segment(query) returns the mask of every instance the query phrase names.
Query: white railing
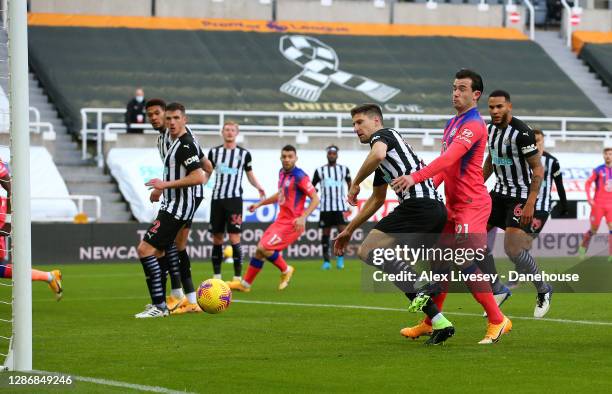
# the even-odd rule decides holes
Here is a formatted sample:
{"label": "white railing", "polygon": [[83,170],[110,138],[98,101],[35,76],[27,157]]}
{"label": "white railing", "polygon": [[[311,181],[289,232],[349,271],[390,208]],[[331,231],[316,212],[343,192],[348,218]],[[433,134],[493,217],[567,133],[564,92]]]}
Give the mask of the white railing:
{"label": "white railing", "polygon": [[[325,112],[292,112],[246,111],[186,110],[192,121],[200,117],[214,117],[213,123],[190,123],[189,127],[197,134],[206,135],[218,135],[225,121],[230,119],[235,120],[246,117],[250,118],[250,122],[239,125],[243,136],[273,136],[284,137],[289,136],[334,137],[341,138],[354,136],[349,113]],[[550,124],[545,130],[547,136],[563,141],[600,141],[604,142],[612,140],[612,118],[563,117],[519,116],[524,121]],[[95,136],[97,141],[96,156],[99,165],[103,165],[103,141],[112,139],[116,133],[125,133],[126,123],[103,123],[103,116],[111,114],[125,114],[125,109],[101,108],[81,108],[82,122],[81,136],[82,142],[82,158],[87,159],[87,142],[90,135]],[[385,124],[401,132],[405,137],[422,138],[426,141],[442,135],[442,129],[438,123],[430,126],[406,127],[405,122],[418,122],[422,123],[447,121],[453,115],[399,114],[385,114]],[[291,122],[310,120],[327,121],[327,125],[292,125]],[[129,127],[143,129],[145,133],[158,133],[147,124],[133,124]],[[583,125],[602,124],[605,131],[594,130]],[[258,120],[269,124],[255,124]],[[94,124],[94,128],[88,128],[89,122]],[[484,120],[489,120],[488,115]]]}
{"label": "white railing", "polygon": [[[579,0],[574,0],[574,4],[572,8],[568,3],[567,0],[561,0],[561,3],[566,12],[565,28],[565,32],[566,46],[571,48],[572,44],[572,32],[573,34],[572,15],[574,14],[578,15],[582,14],[582,9],[579,5]],[[563,32],[563,26],[562,29]]]}
{"label": "white railing", "polygon": [[[66,197],[64,196],[50,196],[48,197],[44,196],[32,197],[32,200],[73,200],[77,202],[78,213],[84,212],[84,205],[85,201],[94,201],[95,205],[95,218],[88,218],[90,222],[96,222],[100,220],[101,216],[101,198],[96,195],[70,195]],[[74,219],[74,217],[69,217],[50,217],[42,219],[37,219],[32,221],[41,222],[72,222]]]}
{"label": "white railing", "polygon": [[[29,107],[30,117],[30,132],[40,133],[40,126],[41,120],[40,111],[35,107]],[[32,116],[33,114],[34,119],[32,122]]]}
{"label": "white railing", "polygon": [[530,40],[535,40],[535,9],[531,1],[529,0],[522,0],[529,11],[529,30]]}
{"label": "white railing", "polygon": [[[53,141],[56,139],[56,135],[53,124],[49,122],[30,122],[30,128],[31,132],[42,133],[43,140],[48,141]],[[37,131],[32,131],[33,126]]]}

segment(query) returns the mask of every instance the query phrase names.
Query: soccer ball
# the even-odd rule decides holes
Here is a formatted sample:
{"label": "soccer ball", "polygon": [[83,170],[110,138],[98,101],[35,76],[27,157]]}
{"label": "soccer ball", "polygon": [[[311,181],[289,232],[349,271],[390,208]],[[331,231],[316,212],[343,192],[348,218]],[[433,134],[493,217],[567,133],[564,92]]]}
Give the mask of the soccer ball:
{"label": "soccer ball", "polygon": [[233,263],[233,250],[232,246],[229,245],[224,248],[223,253],[224,262],[227,263]]}
{"label": "soccer ball", "polygon": [[201,284],[197,290],[197,300],[198,304],[204,312],[215,314],[225,311],[230,305],[232,297],[232,293],[230,288],[224,281],[217,279],[208,279]]}

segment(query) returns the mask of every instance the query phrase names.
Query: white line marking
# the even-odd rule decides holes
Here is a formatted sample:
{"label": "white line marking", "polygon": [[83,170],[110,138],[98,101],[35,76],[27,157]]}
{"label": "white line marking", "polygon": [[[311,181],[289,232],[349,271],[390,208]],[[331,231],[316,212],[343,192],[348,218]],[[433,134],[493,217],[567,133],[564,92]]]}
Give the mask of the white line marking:
{"label": "white line marking", "polygon": [[[232,302],[251,304],[280,305],[293,306],[316,307],[330,308],[349,309],[373,310],[402,312],[408,312],[407,309],[369,306],[352,305],[330,304],[317,304],[307,303],[285,302],[262,301],[250,300],[240,300],[236,299]],[[575,324],[593,325],[612,326],[612,322],[593,321],[547,318],[522,317],[520,316],[507,316],[510,318],[518,320],[523,320],[544,321],[560,323]],[[445,314],[460,316],[473,316],[482,318],[482,314],[457,312],[445,312]]]}
{"label": "white line marking", "polygon": [[112,380],[80,376],[71,374],[38,370],[31,370],[32,373],[43,375],[62,376],[69,376],[74,380],[109,386],[132,389],[149,392],[172,394],[186,394],[184,393],[194,394],[183,391],[178,391],[165,388],[164,387],[135,384]]}
{"label": "white line marking", "polygon": [[[408,312],[407,309],[385,307],[354,305],[332,304],[299,303],[297,302],[283,302],[265,301],[251,300],[233,299],[232,302],[251,304],[278,305],[328,308],[372,310],[402,312]],[[606,326],[612,326],[612,322],[598,321],[576,320],[552,318],[540,318],[517,316],[507,316],[510,318],[518,320],[543,321],[571,324],[595,325]],[[62,302],[71,301],[98,301],[121,300],[142,300],[144,304],[148,301],[144,296],[120,297],[109,296],[107,297],[96,297],[72,299],[63,298]],[[475,317],[482,317],[482,314],[475,313],[453,312],[444,312],[448,315]],[[35,302],[45,302],[56,303],[56,299],[39,299],[33,301]]]}

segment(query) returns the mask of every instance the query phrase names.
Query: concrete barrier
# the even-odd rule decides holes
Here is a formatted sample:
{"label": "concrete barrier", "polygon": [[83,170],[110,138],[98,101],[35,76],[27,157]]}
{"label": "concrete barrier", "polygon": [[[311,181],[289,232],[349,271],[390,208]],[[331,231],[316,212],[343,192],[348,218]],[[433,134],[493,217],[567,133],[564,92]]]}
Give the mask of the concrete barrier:
{"label": "concrete barrier", "polygon": [[394,24],[434,25],[478,26],[483,27],[502,27],[504,14],[502,5],[491,5],[487,11],[479,11],[477,5],[439,4],[436,9],[428,9],[426,4],[406,3],[397,3],[394,8]]}
{"label": "concrete barrier", "polygon": [[152,0],[98,0],[94,1],[88,0],[31,0],[31,12],[36,13],[53,13],[76,14],[106,15],[127,16],[151,16]]}
{"label": "concrete barrier", "polygon": [[390,8],[388,4],[383,8],[378,8],[374,6],[374,2],[370,0],[357,1],[339,0],[334,0],[330,6],[322,6],[320,0],[283,0],[277,2],[277,20],[282,21],[303,21],[336,22],[375,23],[385,24],[390,22]]}
{"label": "concrete barrier", "polygon": [[156,0],[156,16],[163,17],[182,17],[205,18],[220,18],[250,20],[272,20],[272,4],[261,4],[256,0],[228,0],[221,2],[215,2],[211,0]]}

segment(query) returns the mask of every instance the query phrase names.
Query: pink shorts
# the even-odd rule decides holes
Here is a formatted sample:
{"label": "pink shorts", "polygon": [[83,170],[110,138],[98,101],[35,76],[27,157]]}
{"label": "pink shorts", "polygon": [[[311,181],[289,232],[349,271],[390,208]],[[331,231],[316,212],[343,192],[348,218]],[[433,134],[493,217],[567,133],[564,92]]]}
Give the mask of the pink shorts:
{"label": "pink shorts", "polygon": [[590,220],[591,226],[595,227],[595,226],[599,227],[602,218],[605,217],[606,219],[606,223],[612,223],[612,205],[604,205],[595,203],[592,207],[591,211]]}
{"label": "pink shorts", "polygon": [[[486,245],[487,233],[487,224],[490,214],[491,208],[491,204],[475,207],[473,206],[447,207],[448,219],[442,232],[441,245],[448,245],[452,243],[459,244],[465,244],[469,239],[469,244],[480,247],[481,244]],[[463,245],[466,247],[469,245]]]}
{"label": "pink shorts", "polygon": [[302,232],[295,231],[293,223],[281,222],[274,222],[267,228],[262,237],[260,244],[264,249],[269,250],[280,251],[292,244],[301,236]]}

